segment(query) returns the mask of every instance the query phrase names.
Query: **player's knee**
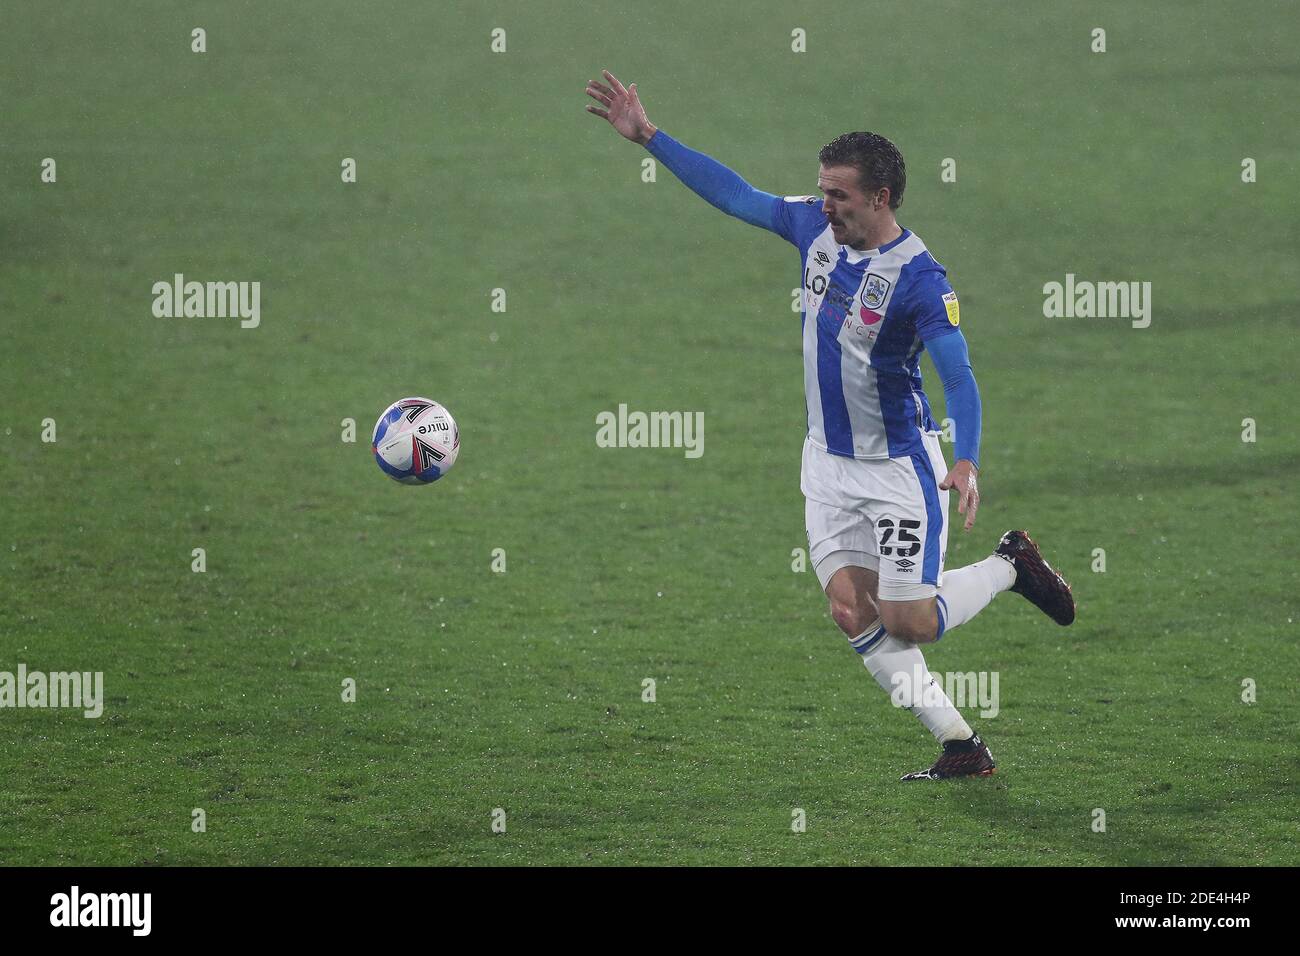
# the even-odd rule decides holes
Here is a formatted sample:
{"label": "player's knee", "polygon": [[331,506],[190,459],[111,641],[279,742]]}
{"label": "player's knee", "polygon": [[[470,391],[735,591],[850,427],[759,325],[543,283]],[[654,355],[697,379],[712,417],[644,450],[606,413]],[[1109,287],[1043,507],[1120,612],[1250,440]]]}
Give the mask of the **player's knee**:
{"label": "player's knee", "polygon": [[855,638],[859,636],[878,620],[878,612],[876,607],[868,600],[861,604],[848,604],[832,600],[830,606],[832,618],[840,629],[850,638]]}

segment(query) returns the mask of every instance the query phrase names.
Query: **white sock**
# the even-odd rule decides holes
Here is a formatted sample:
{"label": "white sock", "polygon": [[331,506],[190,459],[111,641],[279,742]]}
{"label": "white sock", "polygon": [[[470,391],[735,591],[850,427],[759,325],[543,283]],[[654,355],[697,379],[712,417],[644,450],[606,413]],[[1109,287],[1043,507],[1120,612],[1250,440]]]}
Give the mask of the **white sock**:
{"label": "white sock", "polygon": [[870,644],[869,650],[861,651],[864,665],[896,705],[907,707],[941,743],[954,739],[967,739],[973,735],[973,731],[929,672],[920,649],[914,643],[900,640],[886,633],[877,623],[852,643],[857,648]]}
{"label": "white sock", "polygon": [[997,594],[1011,587],[1015,581],[1015,569],[1009,562],[998,556],[993,555],[981,561],[952,571],[945,571],[942,578],[943,584],[936,590],[939,615],[939,636],[969,620],[990,603]]}

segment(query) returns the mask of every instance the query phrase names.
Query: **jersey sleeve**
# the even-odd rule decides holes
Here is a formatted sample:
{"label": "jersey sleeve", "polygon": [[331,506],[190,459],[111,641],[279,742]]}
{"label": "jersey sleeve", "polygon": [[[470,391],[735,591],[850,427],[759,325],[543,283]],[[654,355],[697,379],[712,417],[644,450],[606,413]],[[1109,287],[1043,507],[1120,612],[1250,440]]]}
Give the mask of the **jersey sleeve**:
{"label": "jersey sleeve", "polygon": [[815,220],[821,220],[821,225],[813,234],[825,225],[818,198],[814,196],[781,197],[756,189],[735,172],[711,157],[683,145],[659,129],[646,144],[647,150],[685,185],[720,211],[753,225],[774,232],[802,249],[811,241],[810,231],[815,225]]}
{"label": "jersey sleeve", "polygon": [[907,306],[919,337],[926,342],[951,334],[958,331],[960,316],[958,298],[948,281],[942,267],[936,266],[917,275],[907,296]]}
{"label": "jersey sleeve", "polygon": [[806,250],[816,236],[825,230],[827,221],[821,207],[821,199],[813,194],[808,196],[788,196],[781,198],[774,208],[773,231],[802,251]]}
{"label": "jersey sleeve", "polygon": [[756,189],[735,172],[706,154],[690,149],[674,139],[662,130],[658,130],[646,145],[647,150],[685,185],[720,211],[753,225],[774,231],[774,212],[778,197]]}
{"label": "jersey sleeve", "polygon": [[957,460],[967,459],[978,468],[982,420],[981,400],[971,366],[966,342],[959,329],[953,328],[951,334],[931,339],[927,347],[943,385],[947,410],[955,428],[955,451]]}

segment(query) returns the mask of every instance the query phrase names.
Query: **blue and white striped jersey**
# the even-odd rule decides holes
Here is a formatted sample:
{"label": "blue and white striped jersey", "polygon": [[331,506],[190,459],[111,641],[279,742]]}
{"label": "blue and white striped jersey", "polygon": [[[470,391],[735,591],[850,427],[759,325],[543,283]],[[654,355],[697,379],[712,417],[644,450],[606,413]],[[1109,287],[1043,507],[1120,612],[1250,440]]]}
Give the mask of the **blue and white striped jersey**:
{"label": "blue and white striped jersey", "polygon": [[919,360],[926,341],[957,332],[960,317],[957,298],[947,280],[945,269],[933,258],[919,237],[905,229],[900,237],[877,249],[860,252],[836,242],[817,196],[779,198],[772,205],[772,230],[800,249],[803,262],[803,358],[809,436],[814,445],[838,456],[869,459],[906,456],[921,451],[922,432],[936,430],[919,373]]}
{"label": "blue and white striped jersey", "polygon": [[948,410],[956,425],[956,456],[977,464],[982,421],[979,398],[960,324],[958,301],[941,266],[929,253],[920,239],[908,231],[879,249],[860,252],[835,242],[818,196],[782,197],[760,191],[715,159],[685,146],[659,129],[645,147],[699,196],[729,215],[782,236],[800,250],[803,268],[803,349],[809,438],[816,446],[838,456],[872,459],[910,456],[922,451],[921,434],[935,429],[919,372],[919,356],[927,342],[943,382]]}

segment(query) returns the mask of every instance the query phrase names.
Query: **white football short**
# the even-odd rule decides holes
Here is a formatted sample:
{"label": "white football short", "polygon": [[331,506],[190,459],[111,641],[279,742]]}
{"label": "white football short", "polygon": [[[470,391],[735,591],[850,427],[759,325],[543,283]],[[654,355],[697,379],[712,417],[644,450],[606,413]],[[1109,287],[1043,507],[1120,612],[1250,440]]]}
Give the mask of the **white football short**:
{"label": "white football short", "polygon": [[863,567],[878,573],[881,600],[910,601],[934,596],[940,583],[946,554],[949,493],[937,487],[948,471],[936,432],[922,435],[923,451],[904,457],[872,460],[847,458],[830,454],[805,440],[800,486],[806,498],[806,524],[812,562],[823,590],[836,570],[848,566]]}

